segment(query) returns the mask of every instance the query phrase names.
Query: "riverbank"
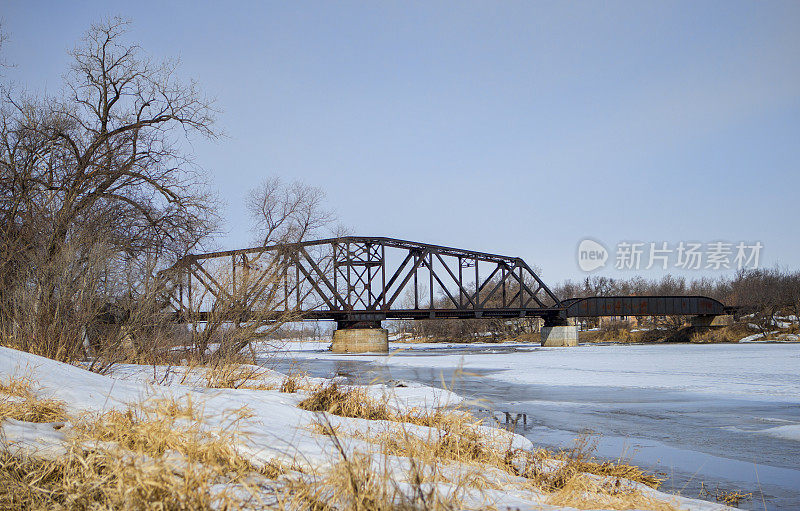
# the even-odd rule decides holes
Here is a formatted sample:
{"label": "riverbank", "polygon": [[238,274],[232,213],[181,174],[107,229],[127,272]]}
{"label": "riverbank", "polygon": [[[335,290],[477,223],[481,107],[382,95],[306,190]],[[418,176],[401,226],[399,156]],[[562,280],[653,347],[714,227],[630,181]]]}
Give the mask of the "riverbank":
{"label": "riverbank", "polygon": [[[0,348],[0,374],[3,380],[3,502],[47,504],[47,498],[73,503],[72,508],[89,507],[86,499],[113,504],[179,497],[183,503],[207,507],[280,508],[315,505],[322,509],[396,509],[405,503],[419,509],[485,508],[510,509],[558,509],[566,506],[584,509],[617,509],[632,506],[646,509],[722,509],[718,505],[671,495],[653,489],[654,481],[634,467],[594,463],[584,452],[547,453],[522,435],[480,425],[462,408],[462,398],[450,391],[412,383],[397,385],[343,385],[341,381],[286,374],[249,365],[216,372],[201,368],[163,367],[120,365],[108,376],[6,348]],[[32,485],[45,483],[27,476],[50,470],[46,491],[37,493]],[[70,495],[66,488],[94,490]]]}

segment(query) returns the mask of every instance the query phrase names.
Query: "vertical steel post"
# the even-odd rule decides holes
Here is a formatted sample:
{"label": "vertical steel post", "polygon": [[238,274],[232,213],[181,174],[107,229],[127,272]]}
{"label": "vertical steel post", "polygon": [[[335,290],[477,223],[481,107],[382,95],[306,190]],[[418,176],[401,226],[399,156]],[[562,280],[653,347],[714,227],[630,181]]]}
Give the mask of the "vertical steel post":
{"label": "vertical steel post", "polygon": [[372,261],[372,246],[368,243],[366,244],[367,252],[367,297],[366,306],[368,310],[371,306],[372,302],[372,274],[370,262]]}
{"label": "vertical steel post", "polygon": [[474,262],[475,262],[475,294],[474,309],[477,309],[479,305],[479,288],[480,290],[479,276],[478,259],[476,255]]}
{"label": "vertical steel post", "polygon": [[232,270],[232,281],[231,279],[232,296],[235,297],[236,295],[236,267],[235,254],[231,254]]}
{"label": "vertical steel post", "polygon": [[[338,265],[337,256],[338,258],[337,250],[338,244],[334,243],[332,248],[333,252],[332,251],[333,257],[333,286],[335,291],[338,296],[338,277],[337,279],[338,271]],[[334,302],[337,307],[341,307],[341,304],[336,303],[338,300],[337,295],[332,298],[336,301]]]}
{"label": "vertical steel post", "polygon": [[[385,248],[385,244],[381,243],[381,262],[382,284],[381,286],[382,290],[382,297],[383,303],[381,308],[385,309],[386,299],[386,295],[388,294],[388,290],[386,288],[386,269]],[[378,305],[376,302],[376,308]]]}
{"label": "vertical steel post", "polygon": [[458,256],[459,273],[458,277],[459,293],[459,308],[463,308],[463,300],[464,296],[463,288],[463,258],[460,256]]}
{"label": "vertical steel post", "polygon": [[505,308],[506,306],[506,268],[504,262],[501,270],[502,286],[502,307]]}
{"label": "vertical steel post", "polygon": [[298,310],[302,310],[301,300],[300,279],[300,272],[299,267],[301,263],[299,255],[299,250],[297,250],[295,254],[294,260],[295,264],[296,292],[296,306]]}
{"label": "vertical steel post", "polygon": [[187,309],[191,317],[192,314],[192,276],[191,272],[187,266],[187,285],[188,305]]}
{"label": "vertical steel post", "polygon": [[[284,261],[284,264],[281,265],[283,272],[284,294],[284,310],[286,311],[290,310],[289,301],[288,273],[288,261]],[[280,254],[276,255],[280,263]]]}
{"label": "vertical steel post", "polygon": [[417,261],[419,254],[415,252],[414,255],[414,308],[419,310],[418,293],[418,274]]}
{"label": "vertical steel post", "polygon": [[433,264],[433,253],[429,249],[428,253],[429,257],[428,258],[429,280],[429,308],[432,309],[434,308],[434,302],[433,304],[434,296],[433,287],[434,283]]}
{"label": "vertical steel post", "polygon": [[347,290],[346,301],[348,310],[352,310],[352,302],[350,294],[351,292],[351,268],[352,264],[351,257],[351,245],[349,240],[346,245],[346,251],[347,257],[346,261],[347,267]]}

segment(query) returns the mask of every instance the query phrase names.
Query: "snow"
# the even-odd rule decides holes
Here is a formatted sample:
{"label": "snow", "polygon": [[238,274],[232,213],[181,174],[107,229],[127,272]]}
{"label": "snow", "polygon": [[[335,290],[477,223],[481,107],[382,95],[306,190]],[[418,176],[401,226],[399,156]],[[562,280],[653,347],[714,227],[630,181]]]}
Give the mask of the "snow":
{"label": "snow", "polygon": [[34,452],[40,457],[49,458],[55,458],[66,453],[64,442],[66,438],[65,423],[32,423],[10,419],[5,419],[2,423],[3,438],[12,454]]}
{"label": "snow", "polygon": [[776,334],[779,331],[771,331],[766,334],[760,333],[751,335],[743,338],[738,341],[740,343],[745,343],[756,342],[770,335]]}
{"label": "snow", "polygon": [[[253,414],[239,423],[242,434],[235,449],[258,466],[277,459],[320,469],[338,460],[331,438],[313,432],[310,427],[318,416],[295,406],[304,396],[269,390],[234,389],[209,389],[198,386],[199,380],[179,382],[180,369],[170,375],[166,367],[122,365],[110,376],[96,374],[80,368],[0,346],[0,377],[26,376],[39,383],[35,391],[39,396],[63,401],[69,413],[82,412],[98,412],[138,403],[150,398],[167,397],[178,399],[190,397],[193,403],[202,403],[204,427],[223,428],[229,425],[236,411],[246,406]],[[3,421],[0,430],[11,448],[46,456],[57,456],[63,450],[63,443],[69,424],[35,424],[7,419]],[[413,407],[431,407],[457,403],[462,399],[449,391],[406,382],[395,382],[395,386],[369,385],[368,391],[377,396],[387,396],[394,407],[403,410]],[[368,439],[397,427],[396,423],[329,416],[330,423],[344,433],[343,444],[347,452],[368,451]],[[542,495],[529,491],[485,490],[471,497],[485,503],[491,503],[499,508],[534,509],[557,509],[541,504]],[[701,511],[727,509],[721,505],[653,492],[659,498],[675,501],[684,509]],[[518,448],[529,449],[534,445],[522,436],[484,427],[486,437],[502,435]],[[432,430],[419,426],[405,425],[407,432],[425,437]],[[401,470],[409,461],[391,456],[389,462],[391,470]],[[509,362],[507,370],[511,378],[519,377],[522,366]],[[284,377],[276,371],[266,371],[264,378],[276,381]],[[548,364],[557,363],[559,356],[557,351],[550,355],[544,351]],[[427,357],[413,357],[415,363],[424,364]]]}
{"label": "snow", "polygon": [[759,431],[759,433],[788,440],[800,442],[800,424],[795,424],[791,425],[786,425],[769,428]]}
{"label": "snow", "polygon": [[779,330],[771,331],[765,334],[760,333],[751,335],[741,339],[737,342],[741,343],[764,342],[774,342],[778,341],[789,342],[797,342],[800,338],[797,334],[780,333],[780,329]]}
{"label": "snow", "polygon": [[368,362],[375,366],[454,369],[491,375],[492,380],[511,383],[551,386],[556,385],[588,387],[642,388],[689,392],[720,397],[745,397],[772,401],[779,400],[800,403],[800,380],[797,369],[800,365],[800,344],[617,345],[608,346],[586,345],[564,348],[544,348],[536,344],[510,343],[473,343],[468,345],[469,351],[465,352],[465,345],[416,343],[392,345],[393,351],[388,355],[341,355],[322,350],[321,343],[297,343],[278,353],[265,353],[265,357],[285,357],[300,360],[306,359],[345,360]]}

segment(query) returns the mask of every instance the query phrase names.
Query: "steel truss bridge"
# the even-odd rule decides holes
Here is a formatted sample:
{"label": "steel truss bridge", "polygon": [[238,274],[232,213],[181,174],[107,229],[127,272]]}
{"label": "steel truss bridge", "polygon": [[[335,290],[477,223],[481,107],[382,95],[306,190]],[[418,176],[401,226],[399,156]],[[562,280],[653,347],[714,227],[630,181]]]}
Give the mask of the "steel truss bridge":
{"label": "steel truss bridge", "polygon": [[169,302],[180,322],[200,322],[212,319],[237,322],[289,315],[304,320],[336,320],[339,328],[372,327],[386,319],[483,318],[513,318],[540,317],[549,325],[563,325],[572,317],[697,315],[710,316],[733,313],[733,309],[711,298],[700,296],[638,296],[559,299],[522,258],[381,237],[341,237],[307,242],[189,255],[161,274],[170,281]]}

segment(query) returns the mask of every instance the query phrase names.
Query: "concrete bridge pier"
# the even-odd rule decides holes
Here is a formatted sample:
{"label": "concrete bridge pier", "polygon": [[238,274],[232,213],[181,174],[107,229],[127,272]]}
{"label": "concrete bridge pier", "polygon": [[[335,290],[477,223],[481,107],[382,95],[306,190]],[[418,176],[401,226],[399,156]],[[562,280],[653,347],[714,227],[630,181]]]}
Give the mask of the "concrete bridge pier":
{"label": "concrete bridge pier", "polygon": [[691,317],[690,322],[691,326],[708,328],[730,326],[734,324],[735,320],[734,315],[724,314],[719,315],[700,315]]}
{"label": "concrete bridge pier", "polygon": [[545,318],[545,323],[541,330],[541,345],[544,347],[558,347],[577,346],[578,342],[578,327],[575,323],[575,319],[571,319],[552,317],[554,318]]}
{"label": "concrete bridge pier", "polygon": [[363,353],[367,352],[388,353],[388,330],[381,327],[381,321],[338,321],[336,330],[334,331],[332,340],[331,351],[337,353]]}

